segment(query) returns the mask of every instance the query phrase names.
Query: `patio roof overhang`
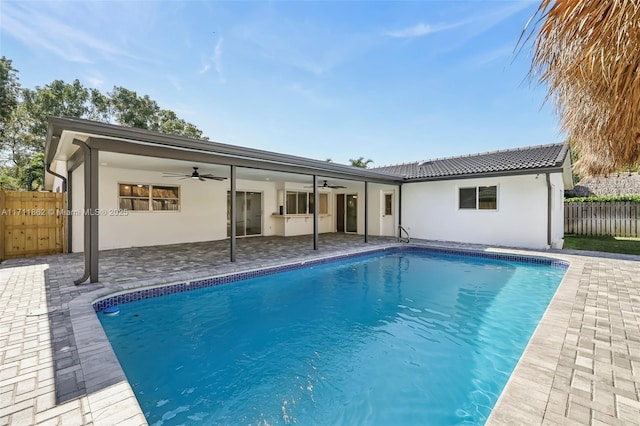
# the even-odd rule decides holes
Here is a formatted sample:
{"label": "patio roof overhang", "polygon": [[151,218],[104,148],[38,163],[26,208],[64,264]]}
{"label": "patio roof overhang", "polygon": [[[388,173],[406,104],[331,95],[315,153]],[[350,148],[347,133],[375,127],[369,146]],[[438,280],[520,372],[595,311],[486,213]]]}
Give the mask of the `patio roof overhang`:
{"label": "patio roof overhang", "polygon": [[[98,212],[98,171],[100,167],[99,152],[126,156],[136,156],[147,159],[155,159],[159,162],[188,162],[228,166],[231,194],[231,229],[230,244],[231,262],[235,261],[236,252],[235,193],[236,189],[237,169],[265,171],[278,174],[284,173],[311,176],[314,198],[318,197],[318,177],[364,182],[364,241],[368,242],[368,183],[375,183],[401,186],[405,178],[376,171],[289,155],[208,141],[200,140],[75,118],[50,117],[45,152],[45,165],[48,173],[45,177],[45,188],[53,187],[53,175],[63,180],[63,192],[70,181],[69,172],[77,168],[80,164],[84,164],[84,196],[85,212]],[[85,268],[84,275],[74,282],[78,285],[88,279],[92,282],[98,282],[98,215],[84,213],[84,246]],[[313,216],[313,241],[314,251],[318,249],[318,203],[314,203],[315,209]]]}
{"label": "patio roof overhang", "polygon": [[76,118],[50,117],[45,152],[45,162],[48,167],[56,160],[78,162],[82,158],[79,147],[72,142],[79,139],[90,147],[100,151],[214,164],[307,175],[316,175],[330,178],[398,185],[405,181],[402,177],[376,171],[318,160],[244,147],[159,133],[147,130],[126,127]]}

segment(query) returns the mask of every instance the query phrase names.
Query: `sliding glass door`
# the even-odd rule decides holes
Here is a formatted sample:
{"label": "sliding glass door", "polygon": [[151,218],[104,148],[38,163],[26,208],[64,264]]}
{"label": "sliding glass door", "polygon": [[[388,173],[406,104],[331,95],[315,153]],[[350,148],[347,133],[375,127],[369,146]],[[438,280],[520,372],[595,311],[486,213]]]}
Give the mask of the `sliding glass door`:
{"label": "sliding glass door", "polygon": [[336,194],[336,232],[342,232],[357,233],[357,194]]}
{"label": "sliding glass door", "polygon": [[[236,236],[240,237],[247,236],[262,235],[262,193],[258,192],[254,192],[236,191],[236,209],[235,213],[236,225]],[[231,194],[229,190],[227,193],[227,236],[230,237],[231,223]]]}

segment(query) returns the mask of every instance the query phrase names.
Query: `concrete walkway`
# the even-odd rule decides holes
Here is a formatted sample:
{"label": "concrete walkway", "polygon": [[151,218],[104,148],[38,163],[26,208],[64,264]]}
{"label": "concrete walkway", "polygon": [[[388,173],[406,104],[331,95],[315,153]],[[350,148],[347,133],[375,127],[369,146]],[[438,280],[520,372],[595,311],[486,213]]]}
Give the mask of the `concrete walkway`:
{"label": "concrete walkway", "polygon": [[[74,254],[6,261],[0,264],[0,425],[67,425],[147,424],[90,304],[97,298],[113,293],[146,286],[177,282],[395,244],[393,239],[373,238],[366,245],[358,235],[322,234],[320,238],[320,251],[312,251],[312,237],[265,237],[239,239],[237,263],[229,263],[228,242],[224,241],[104,251],[100,253],[100,283],[74,286],[72,281],[82,275],[82,256]],[[612,258],[580,256],[563,252],[534,252],[472,247],[479,250],[550,256],[567,260],[571,265],[561,285],[494,410],[487,424],[639,424],[640,414],[640,257]],[[470,246],[445,245],[462,249]]]}

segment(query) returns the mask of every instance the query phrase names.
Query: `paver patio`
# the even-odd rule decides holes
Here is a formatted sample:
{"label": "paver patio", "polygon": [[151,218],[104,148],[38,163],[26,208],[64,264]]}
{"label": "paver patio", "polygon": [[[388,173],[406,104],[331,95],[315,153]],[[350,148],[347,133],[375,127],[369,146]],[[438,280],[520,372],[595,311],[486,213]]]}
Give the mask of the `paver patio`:
{"label": "paver patio", "polygon": [[[79,425],[147,424],[90,304],[98,297],[139,287],[177,282],[395,244],[395,239],[371,237],[366,245],[361,236],[338,234],[320,234],[320,250],[313,252],[311,236],[246,238],[238,240],[237,263],[229,263],[229,242],[223,241],[102,251],[100,255],[100,283],[74,286],[72,281],[81,276],[83,260],[80,254],[50,256],[6,261],[0,264],[0,425],[62,424]],[[614,257],[584,256],[561,251],[543,252],[520,251],[474,246],[478,250],[503,251],[554,257],[569,261],[571,266],[495,408],[487,424],[605,424],[610,425],[639,424],[640,414],[640,257],[626,256]],[[446,245],[464,249],[471,246]],[[443,245],[429,242],[416,242],[429,245]]]}

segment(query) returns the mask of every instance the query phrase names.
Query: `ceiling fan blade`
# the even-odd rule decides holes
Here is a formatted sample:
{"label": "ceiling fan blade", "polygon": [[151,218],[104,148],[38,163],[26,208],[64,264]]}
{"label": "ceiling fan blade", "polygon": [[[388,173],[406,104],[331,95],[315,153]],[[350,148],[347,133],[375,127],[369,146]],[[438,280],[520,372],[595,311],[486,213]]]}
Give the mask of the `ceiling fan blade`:
{"label": "ceiling fan blade", "polygon": [[161,174],[165,177],[173,177],[171,176],[177,177],[184,176],[186,175],[182,173],[164,172]]}
{"label": "ceiling fan blade", "polygon": [[214,180],[220,181],[228,179],[226,177],[216,176],[209,174],[200,174],[199,176],[202,178]]}
{"label": "ceiling fan blade", "polygon": [[346,188],[345,186],[337,185],[328,185],[328,187],[335,189],[339,189]]}
{"label": "ceiling fan blade", "polygon": [[201,181],[206,181],[206,179],[201,176],[200,176],[197,178]]}

